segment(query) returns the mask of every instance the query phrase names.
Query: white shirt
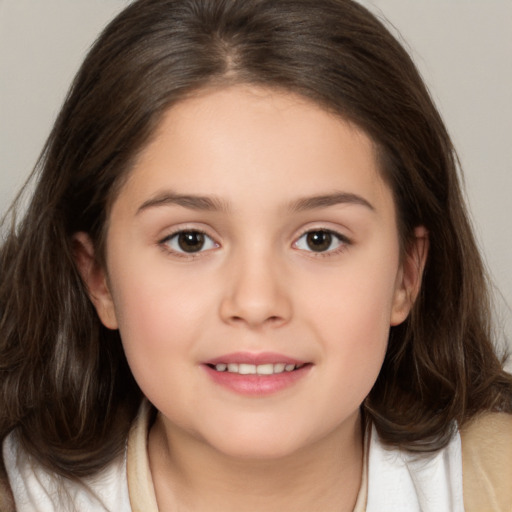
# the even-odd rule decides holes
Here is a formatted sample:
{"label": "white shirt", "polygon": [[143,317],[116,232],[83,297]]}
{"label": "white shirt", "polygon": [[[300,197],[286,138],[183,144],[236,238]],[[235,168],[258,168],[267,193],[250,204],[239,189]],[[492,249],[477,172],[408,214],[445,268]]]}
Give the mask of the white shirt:
{"label": "white shirt", "polygon": [[385,447],[380,440],[373,428],[369,449],[368,474],[368,494],[366,512],[464,512],[463,496],[461,440],[458,431],[453,437],[448,445],[442,449],[434,452],[417,454],[400,450],[395,448],[391,449]]}
{"label": "white shirt", "polygon": [[[17,442],[15,433],[11,433],[5,440],[3,446],[3,456],[18,512],[157,512],[157,507],[147,453],[148,423],[150,408],[145,402],[132,428],[125,454],[112,462],[101,472],[93,476],[74,481],[50,473],[32,460]],[[463,499],[461,441],[458,432],[446,447],[433,453],[415,454],[384,446],[373,427],[366,448],[363,482],[354,512],[464,512]]]}
{"label": "white shirt", "polygon": [[3,456],[10,484],[15,500],[17,512],[131,512],[126,475],[126,457],[121,457],[111,463],[102,471],[93,476],[75,481],[51,473],[31,459],[18,443],[15,434],[11,433],[5,440],[3,444]]}

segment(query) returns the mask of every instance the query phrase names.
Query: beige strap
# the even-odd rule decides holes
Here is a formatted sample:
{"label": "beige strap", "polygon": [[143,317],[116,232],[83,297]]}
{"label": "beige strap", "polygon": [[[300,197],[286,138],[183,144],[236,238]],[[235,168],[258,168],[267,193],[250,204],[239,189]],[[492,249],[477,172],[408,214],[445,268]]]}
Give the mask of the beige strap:
{"label": "beige strap", "polygon": [[512,512],[512,415],[501,413],[486,413],[477,417],[461,430],[463,471],[464,503],[466,512]]}
{"label": "beige strap", "polygon": [[366,510],[368,494],[368,468],[369,450],[372,427],[371,423],[365,430],[363,445],[363,460],[362,475],[360,487],[353,512],[365,512]]}
{"label": "beige strap", "polygon": [[129,494],[130,501],[133,512],[158,512],[158,508],[153,484],[151,474],[147,452],[147,441],[148,437],[151,408],[148,402],[144,400],[130,432],[128,439],[127,454],[127,474]]}

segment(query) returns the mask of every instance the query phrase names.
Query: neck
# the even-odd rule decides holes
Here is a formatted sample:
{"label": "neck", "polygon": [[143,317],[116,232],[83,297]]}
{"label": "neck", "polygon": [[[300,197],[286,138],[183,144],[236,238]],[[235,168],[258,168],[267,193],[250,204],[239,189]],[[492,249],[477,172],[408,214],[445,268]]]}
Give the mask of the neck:
{"label": "neck", "polygon": [[149,459],[158,505],[161,512],[180,510],[187,511],[232,512],[242,510],[262,512],[280,510],[337,512],[352,511],[356,501],[361,482],[363,453],[362,430],[358,414],[339,429],[320,440],[290,455],[276,459],[252,460],[230,457],[182,431],[169,428],[159,415],[151,430],[149,438]]}

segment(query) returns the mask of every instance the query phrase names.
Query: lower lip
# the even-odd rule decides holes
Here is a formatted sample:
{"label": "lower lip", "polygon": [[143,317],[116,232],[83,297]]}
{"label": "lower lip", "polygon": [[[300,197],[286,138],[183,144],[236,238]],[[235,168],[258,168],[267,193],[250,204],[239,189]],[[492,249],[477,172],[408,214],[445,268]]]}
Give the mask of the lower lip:
{"label": "lower lip", "polygon": [[290,372],[283,372],[278,374],[268,375],[259,375],[255,374],[243,375],[236,373],[226,372],[219,372],[207,365],[203,366],[210,377],[214,382],[236,393],[251,396],[264,396],[273,394],[292,386],[307,375],[311,367],[309,363],[302,367]]}

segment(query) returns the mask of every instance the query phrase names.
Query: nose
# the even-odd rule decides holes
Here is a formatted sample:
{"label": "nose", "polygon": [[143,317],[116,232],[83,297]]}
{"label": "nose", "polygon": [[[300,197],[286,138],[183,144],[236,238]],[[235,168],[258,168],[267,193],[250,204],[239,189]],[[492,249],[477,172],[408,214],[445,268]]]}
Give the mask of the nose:
{"label": "nose", "polygon": [[254,254],[248,257],[242,258],[229,264],[228,277],[224,285],[224,290],[220,305],[220,316],[223,321],[232,325],[244,325],[252,330],[256,330],[264,327],[279,327],[288,323],[292,316],[292,305],[289,284],[282,266],[277,263],[275,258],[265,257]]}

